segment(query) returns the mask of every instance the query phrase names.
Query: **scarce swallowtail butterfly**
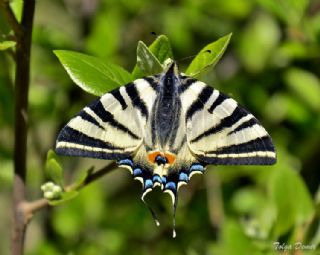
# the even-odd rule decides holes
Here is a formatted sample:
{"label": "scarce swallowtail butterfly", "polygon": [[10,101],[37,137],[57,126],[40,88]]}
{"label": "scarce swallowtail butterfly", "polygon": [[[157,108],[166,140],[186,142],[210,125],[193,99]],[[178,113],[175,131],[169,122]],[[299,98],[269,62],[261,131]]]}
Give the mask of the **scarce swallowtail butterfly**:
{"label": "scarce swallowtail butterfly", "polygon": [[207,165],[270,165],[276,163],[276,156],[275,149],[270,136],[253,115],[243,108],[234,100],[224,94],[200,81],[180,73],[175,62],[171,62],[165,71],[159,74],[139,79],[105,94],[86,107],[63,128],[56,141],[56,153],[63,155],[89,157],[117,161],[118,166],[129,169],[135,179],[141,181],[143,187],[142,198],[156,186],[160,186],[163,191],[171,195],[173,203],[173,211],[175,215],[178,198],[177,194],[180,186],[188,183],[193,174],[204,172]]}

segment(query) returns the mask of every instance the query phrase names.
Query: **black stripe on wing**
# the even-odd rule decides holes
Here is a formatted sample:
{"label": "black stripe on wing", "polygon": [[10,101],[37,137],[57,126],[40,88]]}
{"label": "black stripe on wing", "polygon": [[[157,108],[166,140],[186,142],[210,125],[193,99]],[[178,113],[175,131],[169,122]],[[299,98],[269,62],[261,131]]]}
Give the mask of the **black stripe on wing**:
{"label": "black stripe on wing", "polygon": [[196,142],[205,137],[209,136],[218,132],[226,128],[230,128],[231,127],[242,118],[249,114],[248,113],[245,109],[237,106],[234,110],[231,115],[228,116],[221,120],[221,122],[217,125],[208,129],[204,132],[198,135],[198,136],[191,140],[191,144],[192,143]]}
{"label": "black stripe on wing", "polygon": [[[242,144],[232,145],[220,148],[215,151],[205,151],[206,156],[198,155],[198,159],[208,164],[223,165],[273,165],[276,161],[276,157],[269,154],[264,156],[260,155],[247,155],[249,156],[240,155],[245,153],[264,152],[275,153],[275,149],[270,136],[266,135],[268,136],[260,137]],[[210,156],[210,154],[222,155],[220,156]],[[236,154],[237,156],[232,156]]]}
{"label": "black stripe on wing", "polygon": [[79,115],[82,119],[87,121],[99,127],[99,128],[104,129],[104,127],[100,125],[98,121],[84,110],[83,110],[79,113],[78,117]]}
{"label": "black stripe on wing", "polygon": [[220,91],[219,94],[217,98],[213,103],[208,110],[210,113],[214,113],[213,112],[217,106],[218,107],[224,100],[228,99],[228,97],[222,93]]}
{"label": "black stripe on wing", "polygon": [[141,115],[147,118],[148,120],[148,111],[144,102],[140,97],[140,96],[134,83],[131,83],[125,87],[126,89],[126,91],[131,100],[133,106],[139,109],[141,113]]}
{"label": "black stripe on wing", "polygon": [[260,125],[258,121],[253,117],[252,118],[246,121],[241,124],[236,128],[228,133],[228,135],[230,135],[234,133],[238,132],[244,129],[249,128],[256,124],[259,124]]}
{"label": "black stripe on wing", "polygon": [[[197,80],[192,78],[187,77],[189,78],[185,78],[184,77],[183,82],[178,88],[178,93],[181,94],[185,92],[193,83],[197,82]],[[182,76],[181,78],[183,78]]]}
{"label": "black stripe on wing", "polygon": [[244,143],[233,145],[228,146],[220,148],[216,151],[210,151],[204,152],[209,154],[211,153],[218,154],[232,154],[247,153],[261,151],[267,151],[274,152],[275,150],[274,146],[271,140],[270,136],[263,136],[265,137],[260,137],[250,141]]}
{"label": "black stripe on wing", "polygon": [[122,106],[122,110],[125,110],[128,106],[120,92],[120,89],[116,89],[110,92],[114,97],[121,105]]}
{"label": "black stripe on wing", "polygon": [[213,89],[207,86],[205,86],[202,90],[198,96],[198,97],[191,105],[187,111],[186,116],[186,120],[187,120],[191,119],[194,114],[198,111],[203,110],[204,106],[204,105],[208,100],[212,94],[213,93]]}
{"label": "black stripe on wing", "polygon": [[220,165],[272,165],[276,163],[276,158],[274,157],[263,157],[259,156],[253,157],[224,157],[226,158],[210,157],[198,156],[199,161],[204,162],[207,164]]}
{"label": "black stripe on wing", "polygon": [[[78,131],[66,126],[60,133],[57,139],[57,146],[55,150],[57,154],[61,155],[86,157],[103,159],[112,160],[117,160],[125,158],[131,155],[126,152],[120,152],[126,148],[124,148],[115,146],[111,144],[88,136]],[[98,149],[101,149],[101,151],[97,150],[88,150],[84,148],[78,147],[72,147],[72,145],[68,146],[68,142],[69,143],[86,146]],[[59,142],[63,142],[67,143],[65,146],[59,145]],[[103,151],[103,149],[112,150],[109,152]],[[116,149],[118,152],[111,151]]]}
{"label": "black stripe on wing", "polygon": [[127,128],[127,127],[115,120],[113,114],[106,110],[105,109],[101,101],[99,100],[98,100],[93,103],[93,104],[89,106],[92,111],[104,122],[108,123],[113,127],[126,133],[132,137],[134,139],[141,139],[140,137]]}
{"label": "black stripe on wing", "polygon": [[143,79],[148,82],[151,88],[156,92],[158,91],[159,85],[157,80],[155,79],[159,76],[150,76],[148,77],[144,77]]}
{"label": "black stripe on wing", "polygon": [[83,133],[68,126],[67,127],[66,125],[60,133],[57,139],[57,143],[62,142],[72,143],[91,147],[96,148],[108,149],[113,150],[122,150],[126,149],[126,148],[115,146],[110,143],[101,140],[96,138],[91,137]]}
{"label": "black stripe on wing", "polygon": [[108,153],[101,151],[93,151],[83,150],[76,148],[59,147],[55,150],[58,155],[73,156],[84,157],[100,159],[109,160],[119,160],[124,159],[130,157],[130,154],[128,153]]}

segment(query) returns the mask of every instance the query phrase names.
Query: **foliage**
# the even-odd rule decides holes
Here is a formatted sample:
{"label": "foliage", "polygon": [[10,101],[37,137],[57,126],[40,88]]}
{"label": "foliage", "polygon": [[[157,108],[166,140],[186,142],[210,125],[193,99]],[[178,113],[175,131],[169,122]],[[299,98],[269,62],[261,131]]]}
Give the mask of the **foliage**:
{"label": "foliage", "polygon": [[207,68],[212,67],[219,61],[225,51],[228,44],[230,40],[232,34],[228,34],[215,42],[209,44],[202,49],[192,61],[185,73],[190,76],[196,76],[202,71]]}
{"label": "foliage", "polygon": [[144,75],[149,75],[161,72],[163,70],[162,66],[166,59],[172,59],[173,57],[171,46],[167,37],[163,35],[159,35],[154,42],[148,47],[141,41],[139,41],[137,49],[137,63],[134,68],[132,74],[135,78],[139,78]]}
{"label": "foliage", "polygon": [[66,51],[62,50],[54,51],[56,55],[59,59],[74,82],[78,85],[84,90],[97,96],[101,96],[111,89],[124,84],[128,83],[132,80],[132,76],[122,68],[120,66],[104,62],[99,59],[76,52]]}
{"label": "foliage", "polygon": [[16,44],[16,42],[14,41],[2,41],[4,42],[0,42],[0,50],[6,50],[10,48],[15,46]]}
{"label": "foliage", "polygon": [[[319,6],[316,1],[291,0],[193,1],[184,0],[177,3],[166,1],[91,1],[90,7],[71,1],[55,1],[43,0],[37,2],[33,41],[29,128],[28,181],[30,200],[41,197],[40,186],[49,179],[60,185],[82,184],[93,164],[96,168],[106,163],[97,160],[62,158],[46,152],[53,147],[58,130],[76,113],[94,98],[73,85],[51,50],[58,49],[55,53],[76,84],[89,93],[99,95],[141,76],[159,71],[168,57],[177,60],[181,70],[193,75],[218,59],[205,59],[223,52],[231,36],[221,37],[233,32],[230,45],[216,67],[201,73],[201,79],[233,97],[257,116],[273,137],[278,153],[278,164],[269,167],[241,166],[234,167],[218,166],[209,168],[204,176],[194,177],[189,185],[181,190],[179,207],[177,213],[177,239],[171,239],[169,198],[153,191],[147,198],[160,214],[161,226],[157,228],[139,198],[140,187],[123,170],[116,170],[79,192],[74,186],[75,198],[38,215],[33,220],[28,231],[27,254],[219,254],[277,254],[274,243],[293,245],[298,242],[319,247],[320,239],[320,204],[318,155],[320,150],[320,82],[319,78],[320,26]],[[8,27],[0,15],[0,30],[3,35],[0,45],[0,185],[1,195],[0,248],[1,254],[7,255],[11,191],[12,176],[13,112],[13,64],[10,53],[14,46]],[[212,54],[205,54],[203,46],[217,39],[222,42],[216,52],[210,48]],[[189,68],[179,59],[190,55],[202,49]],[[295,254],[317,254],[317,250],[298,250]],[[156,29],[163,34],[155,38],[148,33]],[[138,40],[148,43],[139,42],[137,65],[134,56]],[[19,15],[19,1],[13,1],[16,15]],[[96,57],[75,53],[80,50]],[[295,252],[293,247],[287,254]]]}

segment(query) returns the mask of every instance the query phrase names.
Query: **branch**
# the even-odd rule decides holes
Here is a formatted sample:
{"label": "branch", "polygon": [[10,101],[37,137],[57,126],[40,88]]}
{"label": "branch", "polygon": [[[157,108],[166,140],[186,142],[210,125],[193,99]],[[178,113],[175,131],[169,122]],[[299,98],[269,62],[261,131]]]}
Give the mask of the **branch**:
{"label": "branch", "polygon": [[34,213],[47,206],[48,204],[48,200],[44,198],[30,202],[24,201],[26,202],[21,203],[21,209],[24,213],[24,224],[27,225],[33,217]]}
{"label": "branch", "polygon": [[[4,0],[0,0],[0,8],[1,8],[3,12],[5,17],[6,17],[7,21],[14,32],[16,36],[20,36],[22,31],[22,30],[19,23],[18,22],[10,6],[9,5],[9,1]],[[28,2],[27,0],[26,2]]]}
{"label": "branch", "polygon": [[79,185],[72,184],[66,187],[65,188],[66,191],[75,190],[73,189],[79,190],[83,188],[96,180],[100,178],[106,174],[117,168],[117,165],[115,161],[114,160],[111,164],[107,165],[100,169],[94,172],[90,170],[84,181]]}
{"label": "branch", "polygon": [[13,192],[13,225],[11,242],[12,254],[15,255],[19,255],[23,254],[24,241],[25,237],[26,227],[24,216],[23,206],[26,196],[26,187],[25,183],[26,177],[26,165],[27,143],[27,135],[28,103],[28,96],[30,72],[30,55],[32,31],[35,4],[35,0],[25,0],[23,3],[22,19],[21,24],[18,24],[7,2],[2,2],[8,21],[15,32],[17,37],[16,54],[15,87],[15,131],[14,154],[14,169]]}
{"label": "branch", "polygon": [[[69,185],[65,187],[64,188],[65,191],[77,190],[78,191],[84,188],[93,182],[97,180],[103,176],[107,174],[116,168],[117,168],[117,164],[114,162],[110,163],[112,164],[107,165],[100,169],[94,172],[93,171],[89,172],[87,176],[83,182],[80,185],[74,184]],[[42,198],[37,200],[29,202],[25,201],[21,204],[21,208],[20,208],[23,213],[24,224],[27,225],[30,221],[35,213],[40,210],[48,206],[49,202],[46,198]]]}

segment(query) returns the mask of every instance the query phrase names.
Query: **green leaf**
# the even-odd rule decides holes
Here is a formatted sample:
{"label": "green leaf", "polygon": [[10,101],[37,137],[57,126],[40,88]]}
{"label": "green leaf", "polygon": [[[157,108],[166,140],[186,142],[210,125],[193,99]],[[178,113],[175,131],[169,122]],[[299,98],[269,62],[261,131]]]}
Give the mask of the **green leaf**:
{"label": "green leaf", "polygon": [[23,7],[24,1],[22,0],[17,0],[13,1],[9,1],[10,3],[10,7],[11,7],[14,14],[18,22],[20,23],[22,18]]}
{"label": "green leaf", "polygon": [[159,61],[162,65],[164,63],[166,59],[170,58],[173,59],[173,55],[170,43],[168,37],[164,36],[166,35],[161,35],[157,37],[157,38],[149,47],[150,50]]}
{"label": "green leaf", "polygon": [[16,42],[14,41],[2,41],[4,42],[0,42],[0,51],[6,50],[10,48],[15,46],[16,44]]}
{"label": "green leaf", "polygon": [[[169,58],[173,58],[173,55],[171,47],[169,40],[166,36],[162,35],[161,35],[156,38],[156,39],[147,49],[147,47],[143,42],[139,42],[138,44],[137,51],[137,64],[132,72],[132,75],[136,78],[140,78],[149,74],[156,74],[163,71],[163,66],[162,68],[161,64],[163,64],[165,60]],[[143,65],[148,65],[149,60],[145,61],[148,63],[139,63],[146,57],[150,57],[154,62],[155,60],[155,64],[158,68],[152,72],[154,73],[148,73],[144,72],[145,66]],[[146,66],[147,69],[150,69],[150,67]],[[140,64],[142,64],[142,68],[141,69]],[[159,65],[160,62],[160,66]]]}
{"label": "green leaf", "polygon": [[63,182],[63,172],[61,167],[59,163],[54,159],[51,159],[47,160],[45,168],[46,169],[46,173],[47,177],[55,183],[61,186],[62,186]]}
{"label": "green leaf", "polygon": [[232,33],[231,33],[227,35],[210,44],[209,44],[202,49],[193,60],[187,69],[185,73],[191,76],[195,76],[206,69],[210,67],[212,68],[219,61],[226,49],[232,35]]}
{"label": "green leaf", "polygon": [[55,152],[54,150],[50,149],[49,150],[47,153],[47,160],[51,159],[55,159],[58,160],[58,156]]}
{"label": "green leaf", "polygon": [[71,190],[73,191],[63,192],[62,194],[60,198],[60,199],[53,200],[49,200],[48,203],[53,206],[59,205],[76,197],[77,195],[78,197],[79,192],[75,190]]}
{"label": "green leaf", "polygon": [[62,187],[63,187],[63,179],[64,181],[63,174],[63,170],[61,166],[58,162],[56,158],[56,154],[51,150],[50,149],[47,155],[47,158],[45,166],[45,170],[47,178],[54,182],[56,184]]}
{"label": "green leaf", "polygon": [[159,61],[149,49],[142,41],[139,41],[137,49],[137,64],[140,69],[146,76],[156,74],[162,72],[163,69],[161,64]]}
{"label": "green leaf", "polygon": [[276,237],[277,237],[285,233],[293,227],[298,224],[302,224],[308,222],[311,218],[314,212],[314,208],[311,196],[308,191],[307,188],[298,173],[284,165],[276,169],[271,176],[269,189],[270,193],[270,197],[273,202],[276,206],[277,214],[277,220],[273,230]]}
{"label": "green leaf", "polygon": [[298,97],[307,105],[312,109],[316,111],[320,111],[320,102],[319,98],[320,92],[320,80],[312,73],[308,71],[296,68],[290,68],[284,75],[285,80],[288,86],[291,90]]}
{"label": "green leaf", "polygon": [[120,66],[113,64],[104,62],[104,61],[95,57],[76,52],[71,51],[59,50],[55,50],[54,52],[66,70],[73,81],[84,90],[89,93],[100,96],[113,89],[120,86],[128,83],[133,80],[132,75]]}

